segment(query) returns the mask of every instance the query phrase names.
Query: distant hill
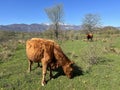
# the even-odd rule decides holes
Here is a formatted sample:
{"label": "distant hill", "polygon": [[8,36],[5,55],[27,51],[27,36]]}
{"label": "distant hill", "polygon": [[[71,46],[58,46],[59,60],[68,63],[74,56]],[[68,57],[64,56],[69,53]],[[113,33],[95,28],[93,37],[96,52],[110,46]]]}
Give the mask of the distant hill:
{"label": "distant hill", "polygon": [[[50,26],[49,24],[29,24],[31,25],[25,24],[12,24],[8,25],[0,25],[0,30],[14,31],[19,31],[32,32],[40,32],[46,30],[48,30]],[[61,25],[61,29],[66,30],[80,30],[81,28],[81,26],[79,25]]]}
{"label": "distant hill", "polygon": [[0,25],[0,30],[14,31],[25,31],[29,32],[34,31],[38,32],[48,29],[48,25],[40,24],[29,24],[31,25],[25,24],[13,24],[9,25]]}

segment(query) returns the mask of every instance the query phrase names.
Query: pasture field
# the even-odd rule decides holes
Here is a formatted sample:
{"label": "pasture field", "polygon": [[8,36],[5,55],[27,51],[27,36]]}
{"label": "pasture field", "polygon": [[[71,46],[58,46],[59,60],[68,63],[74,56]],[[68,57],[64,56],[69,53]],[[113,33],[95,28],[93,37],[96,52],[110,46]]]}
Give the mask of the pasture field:
{"label": "pasture field", "polygon": [[[90,42],[82,40],[74,40],[62,41],[64,42],[59,44],[62,48],[64,52],[70,59],[74,61],[77,67],[74,73],[74,78],[72,79],[68,79],[65,75],[61,74],[57,74],[59,73],[57,71],[53,71],[54,76],[55,74],[55,79],[51,80],[49,80],[49,70],[47,73],[47,81],[48,79],[47,85],[43,86],[41,86],[42,69],[41,68],[37,68],[37,64],[35,62],[33,65],[31,73],[27,73],[28,63],[27,58],[25,52],[25,45],[23,44],[17,44],[17,47],[14,52],[15,52],[12,57],[8,60],[7,60],[0,62],[0,90],[120,90],[120,37],[117,37],[113,38],[109,38],[105,41],[101,39],[99,40],[95,40],[92,42]],[[2,48],[0,48],[1,52]],[[81,72],[82,69],[82,74]]]}

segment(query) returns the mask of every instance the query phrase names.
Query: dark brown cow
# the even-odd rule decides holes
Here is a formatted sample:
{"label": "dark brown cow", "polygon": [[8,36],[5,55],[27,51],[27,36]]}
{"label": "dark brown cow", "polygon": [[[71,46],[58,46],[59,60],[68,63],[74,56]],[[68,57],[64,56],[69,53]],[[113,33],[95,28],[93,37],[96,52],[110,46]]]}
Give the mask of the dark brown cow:
{"label": "dark brown cow", "polygon": [[93,34],[92,33],[88,33],[87,36],[87,40],[89,40],[89,38],[92,42],[93,38]]}
{"label": "dark brown cow", "polygon": [[43,87],[46,83],[45,77],[46,75],[47,67],[51,68],[50,69],[50,78],[52,78],[52,69],[60,67],[62,67],[64,72],[67,77],[72,78],[73,66],[72,68],[73,62],[68,59],[68,58],[63,52],[58,44],[51,40],[48,40],[40,38],[32,38],[31,40],[27,40],[26,45],[26,52],[28,59],[29,65],[28,70],[31,71],[31,66],[33,62],[37,62],[37,63],[41,62],[42,64],[42,81],[41,83]]}

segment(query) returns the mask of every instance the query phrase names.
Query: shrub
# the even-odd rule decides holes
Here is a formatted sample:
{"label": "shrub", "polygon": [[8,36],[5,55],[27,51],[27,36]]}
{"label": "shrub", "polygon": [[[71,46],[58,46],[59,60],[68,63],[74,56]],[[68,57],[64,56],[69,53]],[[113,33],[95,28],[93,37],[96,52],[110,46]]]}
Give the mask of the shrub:
{"label": "shrub", "polygon": [[84,48],[83,47],[82,54],[79,56],[81,56],[81,60],[84,62],[85,66],[85,71],[86,71],[90,70],[91,66],[92,66],[99,63],[101,58],[102,58],[102,52],[103,54],[102,48],[99,44],[95,43],[90,43],[89,45]]}
{"label": "shrub", "polygon": [[10,40],[6,42],[2,42],[0,46],[0,62],[3,62],[9,60],[14,54],[17,47],[17,42],[12,40]]}

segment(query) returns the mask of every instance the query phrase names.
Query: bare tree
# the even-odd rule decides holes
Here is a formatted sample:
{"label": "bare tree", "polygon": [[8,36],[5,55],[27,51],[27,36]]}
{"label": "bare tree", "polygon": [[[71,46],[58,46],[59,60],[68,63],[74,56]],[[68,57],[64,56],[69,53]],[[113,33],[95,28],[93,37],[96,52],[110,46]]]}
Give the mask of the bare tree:
{"label": "bare tree", "polygon": [[97,14],[86,14],[84,18],[83,19],[82,24],[83,30],[86,30],[88,32],[86,33],[91,32],[93,31],[91,30],[93,30],[101,25],[100,19],[101,20],[100,16]]}
{"label": "bare tree", "polygon": [[57,40],[59,37],[58,38],[59,34],[60,24],[63,23],[63,18],[64,14],[63,9],[63,5],[61,4],[59,4],[52,7],[48,8],[46,8],[45,11],[48,17],[52,23],[54,27],[54,33]]}

